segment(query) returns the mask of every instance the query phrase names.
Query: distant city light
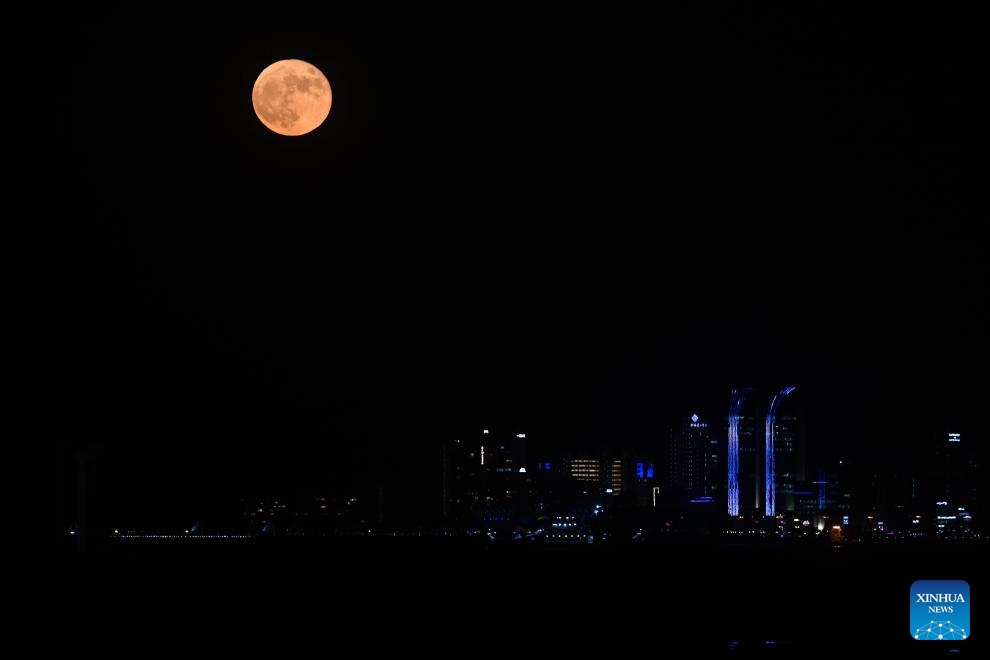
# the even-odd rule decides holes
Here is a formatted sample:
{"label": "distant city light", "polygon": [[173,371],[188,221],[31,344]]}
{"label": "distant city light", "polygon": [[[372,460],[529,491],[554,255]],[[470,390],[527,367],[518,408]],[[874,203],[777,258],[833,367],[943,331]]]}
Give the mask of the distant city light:
{"label": "distant city light", "polygon": [[125,533],[118,536],[123,539],[170,539],[193,540],[237,539],[248,539],[255,538],[250,535],[244,534],[212,534],[206,535],[188,536],[184,534],[162,534],[140,533]]}

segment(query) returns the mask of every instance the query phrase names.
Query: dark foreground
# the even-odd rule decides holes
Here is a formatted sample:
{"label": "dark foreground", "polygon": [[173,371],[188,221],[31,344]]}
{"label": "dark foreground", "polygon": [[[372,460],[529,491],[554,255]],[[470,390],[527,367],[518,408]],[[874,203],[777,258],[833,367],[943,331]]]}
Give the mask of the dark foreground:
{"label": "dark foreground", "polygon": [[[366,650],[370,654],[508,655],[585,658],[595,649],[607,649],[611,656],[716,654],[839,657],[877,652],[901,658],[984,652],[982,562],[987,546],[979,545],[804,546],[703,544],[539,547],[516,545],[446,543],[419,539],[287,540],[208,546],[129,545],[100,553],[60,557],[58,620],[85,640],[108,638],[141,643],[155,639],[207,640],[211,648],[279,649],[283,653],[299,653],[315,644],[329,654]],[[918,642],[909,637],[910,586],[918,579],[960,579],[969,582],[973,596],[971,628],[975,637],[962,642]]]}

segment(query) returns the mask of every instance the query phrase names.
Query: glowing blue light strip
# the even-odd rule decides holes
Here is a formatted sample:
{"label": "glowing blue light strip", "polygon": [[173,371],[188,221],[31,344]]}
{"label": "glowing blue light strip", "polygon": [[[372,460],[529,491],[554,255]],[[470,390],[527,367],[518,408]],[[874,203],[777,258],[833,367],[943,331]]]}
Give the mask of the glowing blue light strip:
{"label": "glowing blue light strip", "polygon": [[735,517],[739,515],[739,495],[738,472],[739,450],[739,419],[741,409],[750,391],[750,387],[740,389],[732,389],[730,396],[730,407],[728,433],[728,515]]}
{"label": "glowing blue light strip", "polygon": [[784,388],[773,397],[767,414],[765,430],[765,450],[766,454],[765,467],[765,515],[771,517],[776,515],[775,498],[776,485],[775,480],[775,457],[774,446],[775,442],[774,427],[776,411],[784,398],[793,391],[796,387],[790,386]]}
{"label": "glowing blue light strip", "polygon": [[826,490],[826,483],[824,469],[819,469],[819,479],[818,506],[818,510],[822,512],[825,508]]}

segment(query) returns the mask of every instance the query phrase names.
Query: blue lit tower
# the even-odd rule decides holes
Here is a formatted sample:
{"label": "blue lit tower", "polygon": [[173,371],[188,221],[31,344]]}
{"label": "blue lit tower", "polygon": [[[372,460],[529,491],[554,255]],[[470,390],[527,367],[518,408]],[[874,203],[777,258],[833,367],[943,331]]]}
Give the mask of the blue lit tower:
{"label": "blue lit tower", "polygon": [[784,398],[796,389],[793,385],[780,390],[772,399],[767,413],[765,429],[765,516],[770,517],[776,516],[776,498],[775,421],[777,411]]}
{"label": "blue lit tower", "polygon": [[750,388],[733,388],[730,395],[730,409],[728,423],[728,479],[727,484],[728,514],[736,518],[739,514],[739,423],[742,406],[750,392]]}

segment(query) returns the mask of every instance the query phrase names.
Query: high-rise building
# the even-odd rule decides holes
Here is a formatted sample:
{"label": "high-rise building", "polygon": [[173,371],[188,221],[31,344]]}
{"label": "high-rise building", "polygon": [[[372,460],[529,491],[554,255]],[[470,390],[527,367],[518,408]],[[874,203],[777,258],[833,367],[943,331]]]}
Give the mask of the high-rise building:
{"label": "high-rise building", "polygon": [[524,434],[519,432],[509,437],[497,436],[491,429],[483,429],[479,435],[468,439],[455,439],[444,444],[441,453],[442,517],[448,521],[511,520],[525,503],[521,501],[526,476]]}
{"label": "high-rise building", "polygon": [[630,496],[629,498],[634,505],[640,507],[655,507],[657,503],[657,484],[655,463],[651,458],[638,455],[626,462],[629,467],[626,473],[626,486],[623,491]]}
{"label": "high-rise building", "polygon": [[614,496],[618,496],[622,494],[624,485],[625,477],[624,463],[622,459],[618,458],[606,459],[606,480],[605,484],[606,494],[610,494]]}
{"label": "high-rise building", "polygon": [[704,420],[697,414],[692,415],[670,430],[668,440],[666,492],[675,499],[685,500],[706,498],[710,499],[721,490],[719,486],[723,476],[718,466],[720,454],[717,438],[713,443],[708,422]]}
{"label": "high-rise building", "polygon": [[763,473],[763,434],[758,432],[759,426],[759,419],[753,415],[739,415],[737,422],[739,443],[738,450],[739,516],[752,517],[758,513],[762,513],[761,508],[764,484]]}
{"label": "high-rise building", "polygon": [[970,443],[965,442],[961,432],[953,431],[946,433],[937,445],[938,458],[934,468],[940,473],[937,478],[939,498],[936,503],[936,516],[940,535],[964,537],[970,535],[979,527],[983,526],[982,516],[983,512],[979,498],[979,463],[977,455]]}
{"label": "high-rise building", "polygon": [[703,497],[710,498],[714,502],[725,503],[725,463],[724,444],[716,433],[711,433],[707,441],[707,446],[705,450],[704,479],[704,488]]}
{"label": "high-rise building", "polygon": [[763,476],[764,453],[763,434],[757,432],[759,417],[751,412],[756,404],[751,394],[753,388],[734,388],[730,394],[729,414],[726,423],[726,457],[727,477],[726,482],[727,514],[733,517],[741,516],[749,518],[761,514],[765,483]]}
{"label": "high-rise building", "polygon": [[765,460],[764,464],[765,484],[764,515],[771,518],[777,514],[777,495],[782,485],[791,491],[790,506],[793,510],[793,492],[796,457],[796,434],[792,432],[793,425],[788,426],[777,419],[778,410],[786,397],[797,388],[788,385],[772,396],[765,419]]}
{"label": "high-rise building", "polygon": [[591,482],[597,485],[602,483],[601,462],[596,458],[581,457],[579,458],[571,458],[566,461],[567,471],[572,478],[578,481]]}
{"label": "high-rise building", "polygon": [[481,473],[482,481],[483,519],[490,522],[514,520],[529,504],[526,500],[527,468],[525,464],[525,447],[526,433],[513,433],[506,437],[490,433],[481,450],[484,457],[484,463]]}
{"label": "high-rise building", "polygon": [[774,458],[776,491],[775,500],[778,513],[793,513],[797,504],[795,497],[801,488],[807,485],[804,450],[803,434],[799,425],[800,421],[797,415],[790,414],[786,415],[777,415],[774,422]]}
{"label": "high-rise building", "polygon": [[[794,391],[795,387],[786,387],[771,395],[769,406],[764,415],[756,406],[751,388],[736,388],[731,391],[729,411],[726,423],[725,467],[726,512],[731,516],[773,516],[780,512],[792,512],[800,506],[796,498],[806,487],[804,440],[800,417],[792,412],[781,413],[780,408],[786,397]],[[714,443],[712,453],[716,451],[720,444]],[[719,496],[716,489],[711,495]],[[755,409],[758,414],[749,413]]]}
{"label": "high-rise building", "polygon": [[950,502],[952,506],[969,508],[973,505],[976,496],[975,479],[977,464],[975,455],[968,443],[963,441],[962,433],[957,432],[947,432],[940,445],[940,460],[942,492],[942,498]]}
{"label": "high-rise building", "polygon": [[730,409],[727,421],[727,437],[726,452],[727,474],[726,486],[727,512],[729,516],[736,517],[740,515],[740,424],[742,407],[750,392],[750,388],[738,388],[732,390],[730,394]]}
{"label": "high-rise building", "polygon": [[565,473],[578,483],[585,484],[588,492],[598,496],[606,496],[617,497],[625,491],[629,482],[627,476],[626,461],[621,457],[604,452],[597,457],[585,455],[569,457],[564,461]]}
{"label": "high-rise building", "polygon": [[442,496],[441,513],[443,520],[465,522],[476,517],[480,510],[482,499],[482,471],[484,464],[484,445],[472,440],[458,438],[443,443],[441,450],[441,492]]}

